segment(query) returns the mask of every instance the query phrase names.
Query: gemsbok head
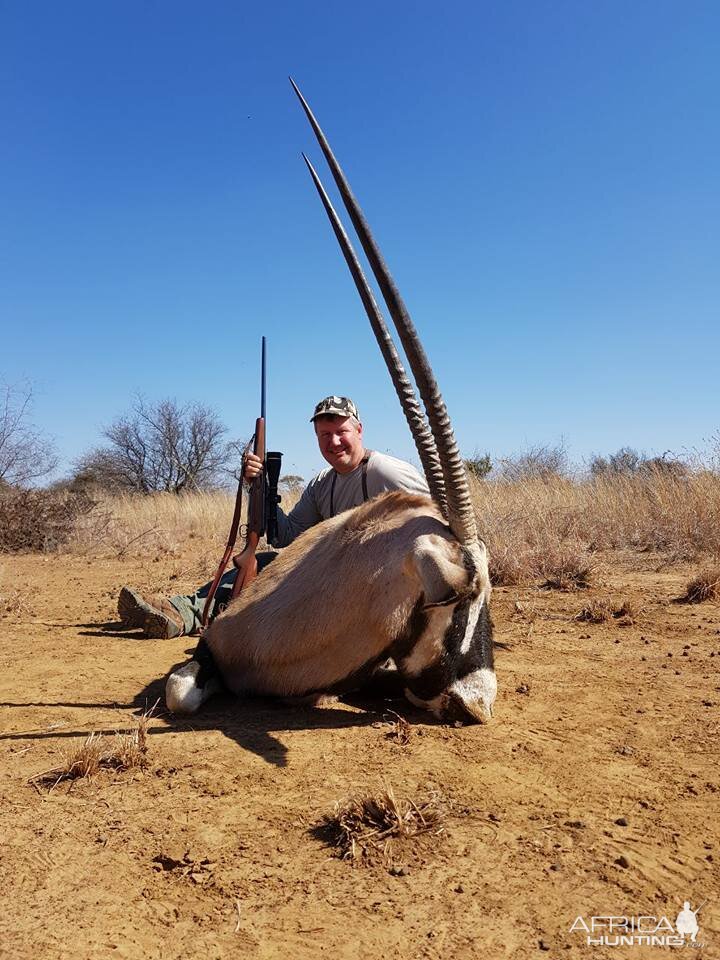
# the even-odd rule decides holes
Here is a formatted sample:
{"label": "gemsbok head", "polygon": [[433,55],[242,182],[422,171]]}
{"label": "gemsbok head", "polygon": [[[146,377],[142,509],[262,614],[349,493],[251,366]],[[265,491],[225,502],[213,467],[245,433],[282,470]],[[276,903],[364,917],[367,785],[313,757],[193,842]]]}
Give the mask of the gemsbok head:
{"label": "gemsbok head", "polygon": [[[310,161],[304,157],[358,290],[407,419],[428,482],[431,498],[398,492],[386,494],[320,524],[301,535],[215,619],[205,633],[206,646],[226,687],[237,694],[300,697],[343,692],[356,688],[390,658],[394,661],[409,700],[444,720],[484,721],[490,718],[497,688],[493,659],[492,626],[489,613],[490,586],[486,548],[477,531],[467,478],[443,399],[416,330],[347,181],[304,97],[291,81],[324,154],[396,328],[423,405],[423,412],[351,243]],[[216,687],[195,659],[168,677],[166,703],[175,712],[194,712]]]}

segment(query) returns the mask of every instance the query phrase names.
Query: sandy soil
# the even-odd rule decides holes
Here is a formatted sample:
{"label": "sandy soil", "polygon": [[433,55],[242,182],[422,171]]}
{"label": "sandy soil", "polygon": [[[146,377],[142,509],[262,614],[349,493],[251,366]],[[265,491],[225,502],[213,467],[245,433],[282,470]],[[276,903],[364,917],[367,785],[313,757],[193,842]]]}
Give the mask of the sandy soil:
{"label": "sandy soil", "polygon": [[[606,557],[596,586],[576,593],[513,588],[494,591],[500,691],[494,723],[484,727],[444,728],[403,702],[358,701],[314,709],[219,698],[190,722],[177,722],[160,708],[150,723],[147,771],[101,772],[93,779],[42,787],[30,779],[52,768],[91,731],[110,734],[136,725],[138,712],[156,702],[167,670],[185,659],[191,640],[151,641],[118,630],[114,601],[123,582],[178,593],[194,585],[176,559],[151,562],[22,557],[3,559],[1,593],[21,589],[1,621],[0,721],[1,955],[14,958],[213,958],[217,957],[450,958],[552,956],[662,957],[664,948],[586,946],[584,934],[568,930],[578,915],[677,915],[685,899],[702,907],[695,957],[720,957],[720,775],[717,744],[720,695],[720,606],[675,604],[689,571],[660,569],[652,559]],[[339,799],[379,789],[387,780],[400,796],[416,797],[436,788],[451,805],[444,833],[394,847],[388,862],[354,866],[337,858],[311,830]],[[630,600],[641,612],[633,625],[583,623],[572,619],[590,599]],[[406,746],[389,740],[388,706],[400,712],[413,726]]]}

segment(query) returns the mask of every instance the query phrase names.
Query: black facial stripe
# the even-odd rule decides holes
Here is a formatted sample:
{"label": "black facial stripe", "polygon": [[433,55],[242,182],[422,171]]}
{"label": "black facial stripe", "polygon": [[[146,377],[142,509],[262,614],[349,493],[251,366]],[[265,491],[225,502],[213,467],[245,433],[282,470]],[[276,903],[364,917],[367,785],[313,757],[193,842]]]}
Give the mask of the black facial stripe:
{"label": "black facial stripe", "polygon": [[396,663],[408,656],[428,626],[428,617],[420,600],[413,609],[405,628],[392,644],[388,656],[392,656]]}
{"label": "black facial stripe", "polygon": [[471,583],[475,578],[477,574],[477,567],[471,552],[465,547],[461,545],[461,550],[463,561],[465,568],[468,573],[468,579]]}
{"label": "black facial stripe", "polygon": [[444,635],[443,640],[443,647],[448,657],[452,659],[458,654],[467,629],[471,604],[471,600],[467,599],[458,603],[453,612],[451,622]]}
{"label": "black facial stripe", "polygon": [[469,619],[470,601],[463,601],[457,606],[443,639],[443,650],[440,656],[434,663],[430,664],[416,677],[405,676],[406,687],[417,697],[426,701],[431,700],[447,689],[453,681],[460,679],[481,668],[493,668],[494,663],[492,633],[492,623],[487,603],[483,602],[468,651],[463,654],[460,650]]}
{"label": "black facial stripe", "polygon": [[477,670],[483,668],[494,669],[493,625],[488,604],[484,602],[479,613],[478,619],[468,651],[460,657],[456,665],[456,678],[460,679]]}

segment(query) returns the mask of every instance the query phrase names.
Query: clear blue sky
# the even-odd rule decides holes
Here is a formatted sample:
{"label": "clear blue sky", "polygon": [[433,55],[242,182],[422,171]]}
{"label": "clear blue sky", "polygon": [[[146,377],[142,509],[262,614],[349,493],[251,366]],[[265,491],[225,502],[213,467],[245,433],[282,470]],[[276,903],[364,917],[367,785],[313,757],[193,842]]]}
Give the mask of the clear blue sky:
{"label": "clear blue sky", "polygon": [[368,446],[413,458],[413,447],[360,304],[301,159],[304,149],[330,179],[286,76],[292,73],[314,108],[368,216],[431,356],[463,450],[504,455],[532,444],[564,440],[575,460],[627,444],[652,453],[698,447],[720,426],[718,378],[720,277],[720,3],[665,0],[329,3],[260,4],[172,0],[73,0],[69,2],[0,1],[0,319],[2,330],[1,376],[11,381],[28,376],[36,385],[35,421],[56,439],[65,463],[100,440],[101,427],[128,408],[134,394],[200,401],[215,406],[235,436],[248,436],[257,414],[259,334],[269,337],[269,444],[286,452],[285,470],[308,476],[322,464],[307,421],[315,401],[332,392],[352,395],[362,411]]}

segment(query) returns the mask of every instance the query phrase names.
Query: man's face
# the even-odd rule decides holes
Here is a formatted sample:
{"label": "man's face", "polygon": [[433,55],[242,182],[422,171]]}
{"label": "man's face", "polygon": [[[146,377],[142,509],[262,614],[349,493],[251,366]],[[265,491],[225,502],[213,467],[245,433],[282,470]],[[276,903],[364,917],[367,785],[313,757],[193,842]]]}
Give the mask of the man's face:
{"label": "man's face", "polygon": [[315,429],[320,451],[327,462],[340,474],[349,473],[361,463],[364,453],[362,437],[362,424],[358,423],[353,418],[331,415],[318,417],[314,422]]}

